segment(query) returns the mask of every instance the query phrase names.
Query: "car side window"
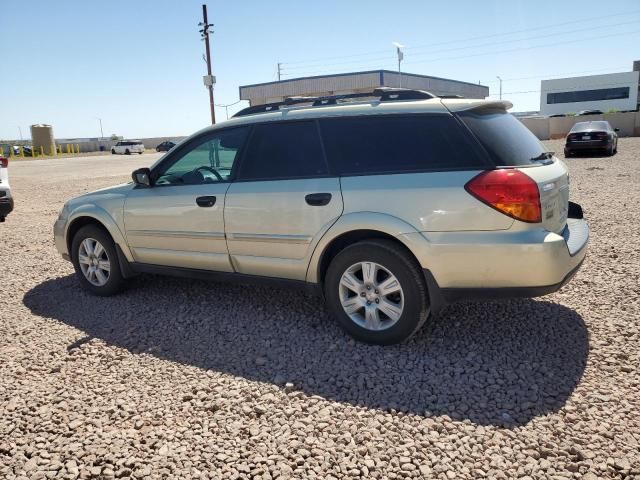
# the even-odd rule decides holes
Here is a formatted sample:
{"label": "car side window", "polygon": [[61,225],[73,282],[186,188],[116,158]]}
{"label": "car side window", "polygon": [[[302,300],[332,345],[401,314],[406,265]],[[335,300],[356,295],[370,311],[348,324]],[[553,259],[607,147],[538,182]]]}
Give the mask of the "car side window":
{"label": "car side window", "polygon": [[193,185],[223,182],[228,181],[239,152],[245,142],[249,130],[248,126],[210,133],[194,143],[185,145],[185,149],[175,153],[175,157],[171,157],[169,161],[160,165],[158,171],[153,173],[155,180],[154,184],[159,186],[168,185]]}
{"label": "car side window", "polygon": [[325,176],[329,173],[324,157],[316,123],[312,121],[297,121],[295,122],[277,122],[254,125],[254,130],[252,134],[241,164],[238,180],[267,180],[305,178]]}
{"label": "car side window", "polygon": [[363,175],[389,173],[403,173],[436,170],[455,170],[484,168],[484,159],[477,154],[475,146],[452,116],[438,114],[409,116],[379,115],[364,117],[355,117],[331,118],[319,120],[327,155],[333,171],[341,175]]}

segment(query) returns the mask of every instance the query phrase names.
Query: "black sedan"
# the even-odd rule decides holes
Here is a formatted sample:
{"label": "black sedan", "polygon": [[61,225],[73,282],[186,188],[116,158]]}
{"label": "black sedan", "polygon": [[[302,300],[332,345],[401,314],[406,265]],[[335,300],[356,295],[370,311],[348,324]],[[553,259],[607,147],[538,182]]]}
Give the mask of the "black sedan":
{"label": "black sedan", "polygon": [[611,156],[617,152],[618,138],[617,133],[620,129],[614,128],[606,121],[577,122],[571,129],[567,135],[564,150],[565,157],[569,157],[578,151],[597,150],[602,151]]}
{"label": "black sedan", "polygon": [[166,141],[161,143],[156,147],[156,151],[159,152],[168,151],[174,147],[177,143],[172,141]]}

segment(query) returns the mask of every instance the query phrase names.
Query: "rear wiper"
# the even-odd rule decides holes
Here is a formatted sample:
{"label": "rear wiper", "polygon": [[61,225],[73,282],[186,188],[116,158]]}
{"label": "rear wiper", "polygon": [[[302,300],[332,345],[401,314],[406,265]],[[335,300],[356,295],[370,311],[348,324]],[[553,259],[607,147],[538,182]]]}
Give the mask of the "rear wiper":
{"label": "rear wiper", "polygon": [[551,159],[555,153],[556,152],[552,152],[548,151],[549,152],[543,152],[539,155],[530,159],[530,161],[538,161],[542,160]]}

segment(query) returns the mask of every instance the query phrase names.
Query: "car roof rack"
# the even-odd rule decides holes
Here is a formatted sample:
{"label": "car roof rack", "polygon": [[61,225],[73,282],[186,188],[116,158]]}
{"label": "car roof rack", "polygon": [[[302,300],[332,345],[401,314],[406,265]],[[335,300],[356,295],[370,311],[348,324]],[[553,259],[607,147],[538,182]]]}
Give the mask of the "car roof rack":
{"label": "car roof rack", "polygon": [[283,101],[252,106],[243,109],[232,116],[235,117],[240,117],[260,113],[265,113],[279,110],[281,107],[302,104],[310,104],[315,107],[319,106],[338,105],[339,101],[360,98],[377,98],[382,102],[409,100],[423,100],[435,98],[437,96],[423,90],[387,87],[379,87],[370,92],[365,92],[337,95],[312,97],[300,96],[286,97]]}

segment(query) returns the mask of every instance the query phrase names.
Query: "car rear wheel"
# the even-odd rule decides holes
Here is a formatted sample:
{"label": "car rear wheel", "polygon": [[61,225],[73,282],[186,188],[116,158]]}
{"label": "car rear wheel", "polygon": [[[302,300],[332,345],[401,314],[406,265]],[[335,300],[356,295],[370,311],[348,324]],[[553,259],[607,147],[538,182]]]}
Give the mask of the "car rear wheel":
{"label": "car rear wheel", "polygon": [[427,319],[429,312],[427,291],[421,270],[414,260],[399,246],[392,241],[382,240],[370,240],[356,243],[339,252],[330,264],[325,280],[325,296],[328,307],[343,329],[359,341],[375,344],[386,345],[402,342],[412,336]]}
{"label": "car rear wheel", "polygon": [[612,142],[611,145],[608,146],[606,152],[607,156],[613,156],[615,152],[614,147]]}
{"label": "car rear wheel", "polygon": [[565,148],[564,153],[565,157],[570,157],[572,156],[572,152],[570,150],[566,149]]}
{"label": "car rear wheel", "polygon": [[128,148],[125,152],[126,155],[130,155],[130,153],[131,153],[129,149]]}
{"label": "car rear wheel", "polygon": [[115,149],[112,149],[111,152],[112,154],[116,154],[116,153]]}
{"label": "car rear wheel", "polygon": [[74,237],[72,243],[72,261],[78,278],[82,287],[93,294],[101,296],[109,296],[118,293],[125,285],[125,281],[120,270],[115,244],[109,235],[102,229],[94,225],[87,225],[79,230]]}

